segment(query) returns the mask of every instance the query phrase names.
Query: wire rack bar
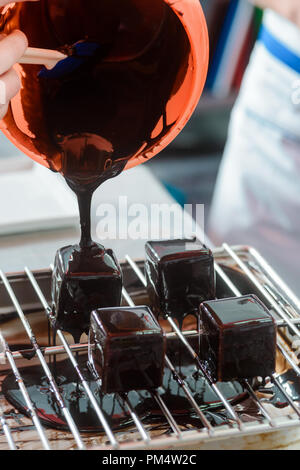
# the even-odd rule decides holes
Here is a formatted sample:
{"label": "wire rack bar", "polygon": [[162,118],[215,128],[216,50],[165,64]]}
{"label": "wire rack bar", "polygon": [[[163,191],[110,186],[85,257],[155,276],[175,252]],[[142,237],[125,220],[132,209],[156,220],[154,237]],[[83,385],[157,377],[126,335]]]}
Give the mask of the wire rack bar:
{"label": "wire rack bar", "polygon": [[226,251],[242,270],[251,281],[264,297],[272,306],[274,309],[287,324],[295,334],[300,339],[300,332],[298,328],[290,321],[290,319],[279,305],[264,287],[259,282],[256,278],[251,271],[241,259],[225,242],[223,245],[224,250]]}
{"label": "wire rack bar", "polygon": [[81,438],[80,434],[76,425],[68,409],[65,404],[63,399],[60,393],[56,382],[51,372],[39,346],[29,323],[26,318],[22,309],[4,273],[0,269],[0,276],[4,285],[15,308],[23,325],[26,332],[29,338],[39,360],[46,375],[51,388],[55,396],[57,402],[66,420],[70,430],[72,433],[79,449],[84,450],[85,446]]}
{"label": "wire rack bar", "polygon": [[45,450],[50,450],[51,448],[43,428],[37,415],[36,411],[28,393],[21,375],[19,371],[12,355],[9,347],[3,336],[3,335],[0,329],[0,341],[2,345],[15,377],[15,378],[23,397],[33,423],[35,426],[43,446]]}
{"label": "wire rack bar", "polygon": [[176,436],[178,439],[182,439],[182,434],[176,422],[167,406],[161,397],[158,391],[157,390],[151,392],[153,397],[161,409],[170,426],[171,427],[173,432]]}
{"label": "wire rack bar", "polygon": [[136,426],[138,431],[140,434],[143,442],[147,445],[150,443],[150,436],[148,432],[145,429],[142,422],[138,416],[136,412],[132,406],[130,401],[127,395],[125,394],[119,394],[120,397],[125,404],[127,409],[130,414],[132,419]]}
{"label": "wire rack bar", "polygon": [[0,405],[0,422],[10,450],[17,450],[17,447],[14,440],[12,436],[11,430],[8,424],[3,411],[2,407]]}
{"label": "wire rack bar", "polygon": [[259,264],[262,269],[267,273],[268,277],[272,279],[283,292],[287,295],[290,300],[296,307],[300,312],[300,300],[282,279],[264,259],[254,248],[250,247],[248,251],[251,255]]}
{"label": "wire rack bar", "polygon": [[286,392],[280,383],[277,378],[277,374],[273,374],[271,378],[273,383],[274,383],[281,392],[285,397],[287,400],[289,404],[293,409],[299,418],[300,418],[300,411],[299,409],[291,398]]}
{"label": "wire rack bar", "polygon": [[246,388],[249,394],[252,399],[256,404],[259,408],[262,413],[269,423],[272,428],[273,426],[274,428],[275,424],[273,420],[267,411],[265,407],[261,401],[259,400],[254,391],[248,380],[243,380],[244,387]]}
{"label": "wire rack bar", "polygon": [[[57,346],[43,347],[40,348],[44,356],[49,356],[66,354],[64,346],[56,345]],[[14,360],[23,360],[26,354],[30,355],[35,353],[35,349],[26,349],[24,350],[19,350],[11,351],[11,354]],[[88,349],[88,343],[81,343],[77,344],[69,344],[69,347],[72,353],[77,353],[86,352]],[[198,330],[191,330],[189,331],[183,331],[184,336],[198,335]],[[6,356],[5,352],[1,351],[0,354],[0,364],[6,363]],[[177,334],[173,332],[169,332],[165,334],[168,339],[172,339]]]}

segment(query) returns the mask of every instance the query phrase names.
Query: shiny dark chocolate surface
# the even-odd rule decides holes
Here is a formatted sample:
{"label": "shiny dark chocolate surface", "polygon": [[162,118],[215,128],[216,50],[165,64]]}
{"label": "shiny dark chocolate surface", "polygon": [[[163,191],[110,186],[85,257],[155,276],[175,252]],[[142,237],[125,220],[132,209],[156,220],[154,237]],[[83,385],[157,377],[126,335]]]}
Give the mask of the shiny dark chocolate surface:
{"label": "shiny dark chocolate surface", "polygon": [[224,299],[221,301],[205,302],[204,306],[210,313],[213,319],[224,329],[230,328],[236,325],[247,326],[247,325],[251,326],[257,324],[262,325],[264,322],[269,324],[272,318],[267,308],[259,301],[257,297],[253,295]]}
{"label": "shiny dark chocolate surface", "polygon": [[181,323],[186,316],[190,314],[197,315],[199,306],[203,300],[214,299],[216,294],[214,263],[213,256],[210,250],[204,246],[197,240],[171,240],[167,241],[155,241],[146,243],[146,257],[145,270],[147,282],[148,293],[152,309],[157,317],[166,314],[176,318]]}
{"label": "shiny dark chocolate surface", "polygon": [[276,353],[276,327],[275,322],[265,306],[255,295],[204,302],[201,306],[200,312],[203,331],[200,343],[200,357],[208,371],[214,380],[226,381],[260,376],[264,378],[272,375],[275,371]]}
{"label": "shiny dark chocolate surface", "polygon": [[131,390],[145,390],[159,388],[163,382],[164,362],[166,340],[163,332],[149,308],[145,307],[123,307],[112,309],[102,309],[92,312],[89,340],[89,360],[96,371],[101,381],[101,393],[127,392]]}
{"label": "shiny dark chocolate surface", "polygon": [[52,279],[52,294],[53,312],[56,318],[55,327],[71,333],[73,335],[75,342],[79,342],[80,337],[83,332],[88,333],[90,322],[90,315],[92,310],[101,307],[119,306],[121,301],[122,281],[122,276],[121,269],[117,260],[112,251],[105,249],[100,245],[94,243],[91,246],[84,248],[77,245],[65,247],[59,250],[56,255]]}
{"label": "shiny dark chocolate surface", "polygon": [[208,253],[209,251],[201,242],[196,239],[176,239],[172,240],[149,241],[147,245],[147,251],[149,255],[155,257],[159,261],[166,259],[177,259],[178,255],[184,257],[190,257],[194,254],[195,256],[199,255],[199,252]]}

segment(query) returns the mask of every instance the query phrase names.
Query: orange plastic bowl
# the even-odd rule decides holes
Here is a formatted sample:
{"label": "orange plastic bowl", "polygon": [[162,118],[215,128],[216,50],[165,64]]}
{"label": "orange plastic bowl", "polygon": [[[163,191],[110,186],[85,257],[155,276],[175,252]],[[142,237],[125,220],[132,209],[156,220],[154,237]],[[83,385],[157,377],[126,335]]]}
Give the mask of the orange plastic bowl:
{"label": "orange plastic bowl", "polygon": [[[126,158],[126,170],[150,159],[161,151],[179,134],[190,118],[197,105],[203,90],[207,75],[209,56],[209,43],[206,22],[199,0],[163,0],[177,16],[180,21],[189,44],[188,53],[181,71],[179,72],[180,78],[175,77],[175,86],[168,99],[165,110],[166,132],[161,135],[160,130],[162,124],[160,119],[155,123],[151,134],[159,137],[151,144],[140,145],[130,158]],[[26,86],[26,93],[21,92],[13,99],[7,115],[1,123],[1,129],[13,144],[35,161],[64,174],[61,155],[54,151],[50,158],[43,146],[37,144],[36,134],[31,128],[25,112],[30,105],[30,100],[35,100],[35,124],[44,119],[37,81],[33,79],[27,79]],[[0,29],[8,33],[15,27],[25,31],[28,36],[30,46],[39,47],[50,47],[38,42],[35,30],[42,29],[38,22],[41,9],[48,1],[42,0],[38,2],[30,2],[13,4],[1,12],[10,16],[6,23],[2,15],[2,29],[0,15]],[[23,20],[22,24],[22,9],[27,9],[32,26],[26,28]],[[149,10],[149,5],[154,5],[153,0],[140,0],[134,4],[141,10],[145,4]],[[16,68],[20,74],[23,84],[27,73],[26,67],[17,64]],[[63,21],[71,21],[73,20],[58,13],[59,21],[61,21],[63,30]],[[48,2],[49,8],[59,4],[59,0]],[[72,0],[70,5],[79,4],[80,0]],[[88,5],[88,0],[82,4]],[[100,137],[104,143],[108,142]],[[176,43],[173,48],[176,52]],[[97,0],[104,2],[108,0]],[[135,0],[130,0],[133,4]],[[160,0],[156,0],[157,5]]]}

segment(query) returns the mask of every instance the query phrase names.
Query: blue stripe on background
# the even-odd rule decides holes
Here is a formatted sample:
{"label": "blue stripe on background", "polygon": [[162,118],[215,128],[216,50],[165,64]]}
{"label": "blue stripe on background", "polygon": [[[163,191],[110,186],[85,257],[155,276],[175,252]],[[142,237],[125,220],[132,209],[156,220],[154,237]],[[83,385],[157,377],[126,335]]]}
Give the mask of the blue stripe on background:
{"label": "blue stripe on background", "polygon": [[224,23],[221,30],[220,37],[217,43],[215,52],[211,62],[206,83],[206,87],[210,89],[212,88],[215,82],[219,69],[222,58],[227,44],[228,36],[230,32],[231,27],[239,5],[239,0],[231,0],[225,18]]}
{"label": "blue stripe on background", "polygon": [[294,53],[287,47],[280,42],[270,33],[266,27],[262,26],[259,35],[259,39],[270,53],[286,65],[295,71],[300,74],[300,56]]}

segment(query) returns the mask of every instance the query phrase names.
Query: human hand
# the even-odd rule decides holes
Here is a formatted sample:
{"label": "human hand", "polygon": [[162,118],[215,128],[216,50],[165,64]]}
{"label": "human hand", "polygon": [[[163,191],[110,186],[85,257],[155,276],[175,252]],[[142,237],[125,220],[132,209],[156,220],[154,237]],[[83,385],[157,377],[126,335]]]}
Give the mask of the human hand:
{"label": "human hand", "polygon": [[[10,35],[0,34],[0,121],[4,117],[8,109],[10,100],[18,93],[21,85],[19,77],[13,67],[23,55],[28,45],[27,37],[20,31],[16,30],[11,33]],[[0,8],[12,2],[8,0],[0,0]],[[23,0],[15,0],[15,2],[19,2]],[[39,1],[37,0],[28,0],[31,1]]]}
{"label": "human hand", "polygon": [[262,8],[271,8],[282,16],[288,19],[296,24],[300,29],[300,0],[249,0],[253,3]]}

